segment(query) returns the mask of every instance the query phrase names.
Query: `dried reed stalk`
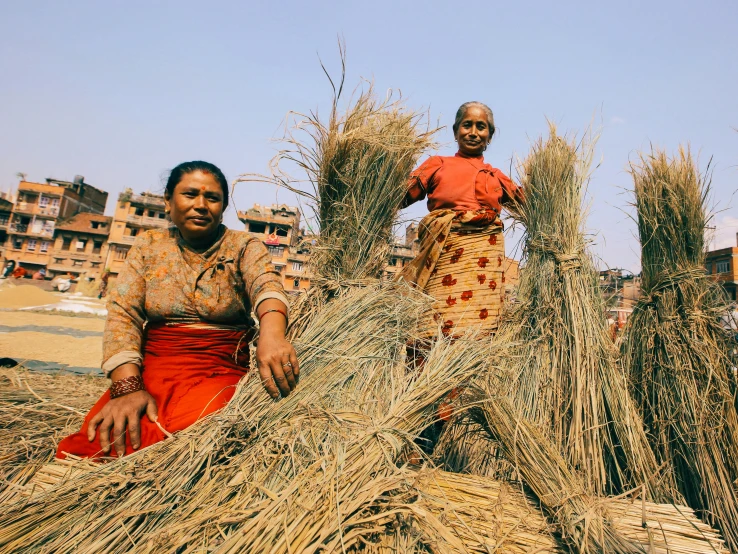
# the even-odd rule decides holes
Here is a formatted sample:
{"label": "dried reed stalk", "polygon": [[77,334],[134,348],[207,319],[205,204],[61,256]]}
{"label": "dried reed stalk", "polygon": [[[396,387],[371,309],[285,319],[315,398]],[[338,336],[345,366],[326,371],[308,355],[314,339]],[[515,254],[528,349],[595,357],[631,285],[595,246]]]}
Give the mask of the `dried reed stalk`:
{"label": "dried reed stalk", "polygon": [[40,467],[52,460],[55,454],[58,441],[81,425],[86,410],[93,405],[105,389],[105,380],[99,377],[52,374],[32,373],[22,368],[0,370],[0,503],[9,502],[18,497]]}
{"label": "dried reed stalk", "polygon": [[631,379],[633,395],[640,408],[658,459],[672,470],[680,491],[690,506],[696,509],[702,518],[721,529],[731,550],[738,551],[738,496],[736,490],[738,475],[738,420],[735,401],[735,377],[729,355],[731,338],[721,327],[720,318],[727,312],[726,299],[719,286],[704,275],[704,235],[707,222],[706,198],[710,188],[706,177],[700,175],[689,150],[681,149],[672,160],[664,151],[654,150],[649,154],[641,154],[639,163],[632,165],[642,258],[642,296],[628,321],[622,345],[622,357]]}
{"label": "dried reed stalk", "polygon": [[525,226],[525,267],[518,290],[518,302],[502,322],[495,341],[504,360],[501,364],[515,374],[514,403],[524,417],[546,429],[569,463],[586,480],[585,492],[597,495],[619,493],[646,483],[650,497],[657,500],[671,500],[669,486],[659,482],[659,469],[646,438],[639,415],[628,394],[625,376],[616,363],[616,352],[608,333],[603,299],[598,284],[598,275],[587,249],[583,203],[594,143],[586,138],[578,145],[559,136],[551,124],[549,139],[538,139],[521,167],[519,176],[525,192],[525,201],[509,206],[514,218]]}

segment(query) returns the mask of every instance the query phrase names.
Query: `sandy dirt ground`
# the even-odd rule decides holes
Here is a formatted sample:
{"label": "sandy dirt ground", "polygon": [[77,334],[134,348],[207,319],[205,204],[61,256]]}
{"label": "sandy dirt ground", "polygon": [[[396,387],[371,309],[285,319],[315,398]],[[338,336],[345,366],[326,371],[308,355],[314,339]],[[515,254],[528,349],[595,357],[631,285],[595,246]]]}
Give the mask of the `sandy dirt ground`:
{"label": "sandy dirt ground", "polygon": [[[31,331],[0,333],[0,357],[8,357],[18,360],[29,359],[66,364],[77,367],[100,368],[102,354],[102,336],[95,336],[80,338],[61,334]],[[34,325],[42,327],[63,327],[88,331],[102,332],[104,327],[104,319],[42,314],[16,311],[12,312],[2,311],[0,315],[0,325],[11,327]]]}

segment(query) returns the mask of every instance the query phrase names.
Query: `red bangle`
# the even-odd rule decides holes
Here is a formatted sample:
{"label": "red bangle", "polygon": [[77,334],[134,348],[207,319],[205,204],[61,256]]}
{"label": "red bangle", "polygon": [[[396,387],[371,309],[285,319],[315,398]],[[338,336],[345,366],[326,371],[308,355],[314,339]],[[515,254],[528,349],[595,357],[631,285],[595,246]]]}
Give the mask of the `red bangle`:
{"label": "red bangle", "polygon": [[140,375],[133,375],[113,382],[110,387],[110,398],[113,399],[135,392],[142,390],[145,390],[143,379]]}
{"label": "red bangle", "polygon": [[274,308],[263,311],[258,317],[259,322],[260,322],[264,315],[265,315],[271,312],[276,312],[280,313],[285,317],[285,321],[288,321],[288,317],[286,311],[283,310],[278,308]]}

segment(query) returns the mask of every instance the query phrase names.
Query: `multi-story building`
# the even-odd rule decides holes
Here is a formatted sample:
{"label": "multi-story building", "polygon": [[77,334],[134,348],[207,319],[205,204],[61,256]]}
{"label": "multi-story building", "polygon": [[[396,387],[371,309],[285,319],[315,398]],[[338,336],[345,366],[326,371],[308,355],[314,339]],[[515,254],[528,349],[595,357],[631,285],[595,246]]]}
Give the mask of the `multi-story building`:
{"label": "multi-story building", "polygon": [[14,203],[12,197],[8,194],[4,193],[0,193],[0,264],[4,263],[5,259],[5,251],[8,234],[9,224]]}
{"label": "multi-story building", "polygon": [[108,237],[111,227],[112,217],[85,212],[75,215],[70,219],[60,223],[56,226],[54,243],[48,268],[49,276],[71,273],[75,278],[84,277],[90,280],[100,278],[103,272],[108,250]]}
{"label": "multi-story building", "polygon": [[13,259],[28,270],[33,271],[47,266],[49,261],[49,251],[53,242],[56,223],[68,219],[81,212],[88,212],[102,214],[105,209],[108,193],[98,189],[84,182],[84,177],[76,176],[72,182],[47,179],[45,184],[23,181],[19,182],[17,197],[11,215],[6,246],[6,258]]}
{"label": "multi-story building", "polygon": [[300,230],[301,214],[300,210],[296,207],[275,204],[268,206],[256,204],[247,211],[238,212],[238,219],[245,224],[245,230],[259,238],[266,246],[271,256],[272,262],[283,277],[283,286],[287,292],[310,288],[310,278],[308,264],[313,237]]}
{"label": "multi-story building", "polygon": [[164,196],[146,192],[137,195],[129,188],[119,195],[108,239],[109,246],[104,267],[110,271],[114,279],[121,270],[129,250],[137,235],[145,230],[155,228],[165,228],[170,225],[170,221],[165,212]]}
{"label": "multi-story building", "polygon": [[738,282],[738,232],[736,235],[736,242],[737,246],[720,249],[707,252],[705,265],[706,267],[706,273],[719,282],[724,288],[729,298],[733,301],[738,300],[737,294]]}

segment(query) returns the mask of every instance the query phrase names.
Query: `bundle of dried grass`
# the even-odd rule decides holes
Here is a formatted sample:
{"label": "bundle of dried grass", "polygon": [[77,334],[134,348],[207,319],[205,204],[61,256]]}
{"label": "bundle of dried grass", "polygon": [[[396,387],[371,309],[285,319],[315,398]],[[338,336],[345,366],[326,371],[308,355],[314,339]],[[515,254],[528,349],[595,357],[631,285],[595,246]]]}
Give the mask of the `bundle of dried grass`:
{"label": "bundle of dried grass", "polygon": [[[520,490],[494,479],[439,471],[421,471],[415,484],[421,496],[419,502],[446,525],[464,527],[457,530],[459,536],[474,535],[472,539],[463,538],[466,546],[479,544],[480,539],[487,540],[485,552],[566,552],[564,547],[551,539],[545,518],[535,507],[533,500]],[[598,500],[600,510],[608,516],[610,526],[636,545],[636,551],[644,551],[650,554],[729,554],[718,532],[699,520],[690,508],[671,504],[654,504],[640,499],[606,498]]]}
{"label": "bundle of dried grass", "polygon": [[518,302],[502,322],[495,342],[502,355],[502,365],[515,375],[514,401],[521,415],[545,429],[567,461],[586,481],[585,491],[593,495],[620,493],[646,483],[651,499],[670,500],[669,488],[662,486],[658,479],[659,471],[643,430],[639,415],[628,395],[625,377],[616,364],[616,353],[608,332],[603,301],[594,264],[588,252],[584,228],[585,212],[582,208],[594,142],[586,138],[579,145],[558,135],[552,124],[549,139],[538,139],[521,168],[519,176],[525,192],[525,201],[509,207],[513,217],[525,226],[525,268],[518,289]]}
{"label": "bundle of dried grass", "polygon": [[54,457],[58,441],[81,424],[86,410],[93,405],[105,388],[105,380],[100,377],[34,373],[18,368],[0,370],[0,503],[7,502],[17,497],[39,468],[50,461]]}
{"label": "bundle of dried grass", "polygon": [[[265,394],[258,378],[245,379],[228,407],[174,437],[140,452],[73,476],[50,492],[13,505],[0,507],[0,518],[5,523],[0,531],[0,550],[7,552],[27,552],[43,549],[58,552],[126,552],[138,544],[164,545],[171,541],[207,541],[220,536],[220,526],[208,522],[226,510],[218,507],[247,496],[248,486],[229,485],[240,472],[246,472],[248,479],[262,474],[276,480],[276,489],[290,483],[296,471],[313,461],[310,457],[318,449],[301,448],[298,441],[295,457],[285,456],[278,428],[298,413],[301,405],[349,403],[360,406],[361,390],[402,390],[390,368],[400,368],[407,337],[427,307],[427,300],[389,283],[381,287],[358,287],[323,308],[296,343],[302,371],[300,387],[289,397],[275,404]],[[390,396],[366,402],[366,413],[385,412]],[[183,525],[189,528],[188,534],[169,534]],[[317,434],[306,443],[320,445],[323,441]],[[263,494],[258,488],[248,494]]]}
{"label": "bundle of dried grass", "polygon": [[664,151],[654,150],[630,168],[634,179],[639,234],[642,247],[642,296],[628,321],[622,345],[622,357],[631,379],[633,394],[641,410],[659,461],[668,464],[685,499],[706,520],[722,530],[731,549],[738,552],[738,497],[735,489],[738,476],[738,420],[735,402],[735,379],[730,358],[730,336],[720,327],[720,317],[726,313],[726,299],[719,286],[705,276],[704,236],[707,219],[705,202],[709,187],[706,177],[700,175],[689,151],[682,148],[672,160]]}
{"label": "bundle of dried grass", "polygon": [[[335,95],[328,123],[322,122],[316,114],[298,115],[302,118],[285,139],[289,148],[279,153],[273,162],[273,176],[262,179],[285,187],[309,199],[317,216],[320,235],[311,259],[311,270],[318,283],[322,279],[337,281],[379,278],[389,256],[396,219],[407,190],[407,179],[423,151],[432,146],[431,138],[433,133],[424,122],[424,114],[412,111],[390,96],[382,100],[378,99],[371,85],[350,102],[344,113],[338,111],[343,86],[343,81]],[[305,172],[313,190],[312,194],[298,188],[299,182],[280,169],[280,165],[294,164]],[[255,180],[254,175],[243,175],[238,181]]]}

